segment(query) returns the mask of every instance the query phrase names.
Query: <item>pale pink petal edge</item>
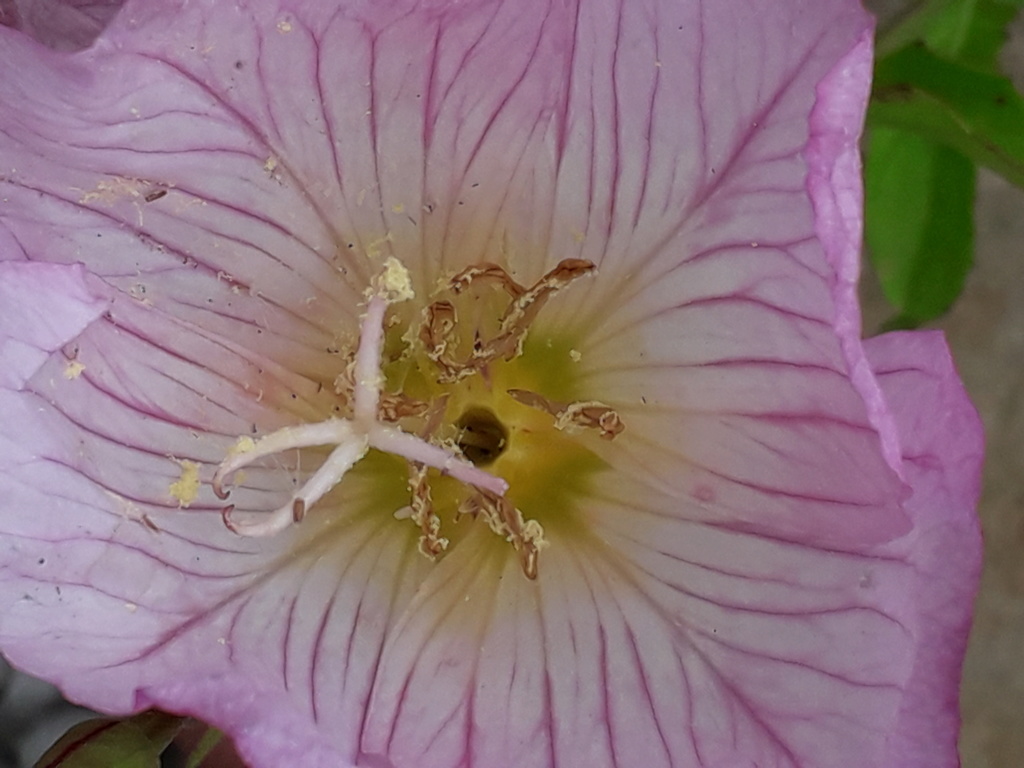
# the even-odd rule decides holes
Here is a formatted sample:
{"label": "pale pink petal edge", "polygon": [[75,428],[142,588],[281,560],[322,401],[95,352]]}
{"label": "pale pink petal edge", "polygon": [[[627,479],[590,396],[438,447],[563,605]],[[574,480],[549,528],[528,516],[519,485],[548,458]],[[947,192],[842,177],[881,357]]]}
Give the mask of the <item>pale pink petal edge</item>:
{"label": "pale pink petal edge", "polygon": [[323,735],[307,715],[293,708],[280,706],[280,694],[275,692],[259,693],[249,681],[233,676],[200,679],[190,678],[140,690],[136,696],[136,711],[156,707],[182,715],[192,715],[216,727],[231,737],[238,753],[248,765],[254,768],[276,768],[280,766],[301,766],[305,768],[356,768],[323,740]]}
{"label": "pale pink petal edge", "polygon": [[832,292],[836,308],[834,324],[853,383],[864,399],[870,420],[880,435],[883,455],[897,474],[901,473],[900,447],[896,428],[865,354],[861,340],[861,318],[858,295],[863,219],[863,191],[859,142],[871,86],[873,63],[873,26],[868,26],[854,46],[818,84],[816,102],[810,117],[810,137],[804,154],[809,168],[806,185],[813,206],[816,230],[827,260],[833,271]]}
{"label": "pale pink petal edge", "polygon": [[917,655],[890,744],[888,766],[895,768],[955,768],[960,765],[956,742],[960,727],[959,694],[962,667],[982,564],[982,540],[977,510],[983,449],[982,424],[962,385],[941,332],[890,333],[865,342],[865,349],[900,434],[905,474],[914,491],[906,506],[915,524],[910,557],[916,575],[911,595],[915,595]]}

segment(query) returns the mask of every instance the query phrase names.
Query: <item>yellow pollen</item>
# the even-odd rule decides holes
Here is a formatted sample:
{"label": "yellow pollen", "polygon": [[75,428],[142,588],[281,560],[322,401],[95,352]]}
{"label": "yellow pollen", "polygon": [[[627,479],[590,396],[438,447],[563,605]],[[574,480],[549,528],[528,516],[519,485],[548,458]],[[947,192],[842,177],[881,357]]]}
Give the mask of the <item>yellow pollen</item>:
{"label": "yellow pollen", "polygon": [[178,462],[181,469],[179,479],[169,485],[168,492],[182,507],[187,507],[197,498],[200,485],[199,476],[199,465],[195,462],[188,460]]}
{"label": "yellow pollen", "polygon": [[229,451],[229,455],[234,455],[248,453],[256,449],[256,441],[248,436],[243,436],[238,438],[234,446]]}
{"label": "yellow pollen", "polygon": [[384,262],[384,269],[378,280],[379,290],[389,303],[396,303],[412,299],[415,295],[412,286],[411,278],[407,269],[399,260],[393,257],[388,257]]}
{"label": "yellow pollen", "polygon": [[68,380],[78,379],[87,366],[76,360],[69,360],[63,372],[64,378]]}

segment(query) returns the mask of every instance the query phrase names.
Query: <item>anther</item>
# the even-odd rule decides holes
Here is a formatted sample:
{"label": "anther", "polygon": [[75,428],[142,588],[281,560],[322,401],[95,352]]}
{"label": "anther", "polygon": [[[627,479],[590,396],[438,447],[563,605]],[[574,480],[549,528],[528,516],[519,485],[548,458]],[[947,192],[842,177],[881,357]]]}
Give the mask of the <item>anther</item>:
{"label": "anther", "polygon": [[525,576],[531,580],[536,580],[538,573],[539,552],[549,544],[544,537],[544,529],[538,521],[531,519],[524,519],[522,512],[507,499],[482,490],[463,501],[457,512],[457,518],[465,514],[475,518],[482,516],[493,532],[512,544],[519,556],[521,567]]}
{"label": "anther", "polygon": [[601,439],[612,440],[626,428],[616,411],[609,406],[597,401],[580,401],[569,403],[553,401],[529,390],[511,389],[506,392],[519,403],[545,412],[553,416],[555,429],[570,430],[574,428],[585,428],[598,429]]}
{"label": "anther", "polygon": [[480,280],[498,281],[510,296],[511,301],[499,321],[499,330],[493,338],[486,340],[477,338],[468,359],[460,361],[454,358],[456,315],[454,306],[446,301],[435,302],[427,307],[419,334],[428,356],[442,371],[437,380],[442,383],[452,383],[485,369],[488,364],[499,359],[510,361],[522,354],[523,345],[528,329],[549,298],[577,279],[593,272],[596,266],[591,262],[579,259],[564,259],[528,289],[524,289],[497,265],[487,264],[471,267],[456,275],[449,284],[456,295],[465,290],[472,282]]}
{"label": "anther", "polygon": [[455,293],[459,294],[468,288],[472,282],[497,282],[509,295],[513,299],[517,299],[528,290],[517,282],[500,266],[489,262],[468,267],[451,279],[450,286]]}
{"label": "anther", "polygon": [[307,510],[328,493],[371,447],[398,455],[446,474],[498,497],[509,488],[505,481],[478,468],[450,451],[381,421],[379,415],[382,379],[380,369],[387,304],[412,297],[408,273],[394,258],[386,260],[384,271],[374,283],[362,323],[353,368],[352,419],[333,418],[322,422],[285,427],[257,441],[242,437],[213,474],[212,487],[218,498],[226,499],[225,481],[234,473],[262,458],[287,450],[327,445],[335,446],[324,462],[286,504],[273,511],[256,515],[255,519],[240,521],[231,517],[236,505],[228,505],[222,511],[222,520],[228,529],[240,535],[263,536],[275,534],[302,520]]}

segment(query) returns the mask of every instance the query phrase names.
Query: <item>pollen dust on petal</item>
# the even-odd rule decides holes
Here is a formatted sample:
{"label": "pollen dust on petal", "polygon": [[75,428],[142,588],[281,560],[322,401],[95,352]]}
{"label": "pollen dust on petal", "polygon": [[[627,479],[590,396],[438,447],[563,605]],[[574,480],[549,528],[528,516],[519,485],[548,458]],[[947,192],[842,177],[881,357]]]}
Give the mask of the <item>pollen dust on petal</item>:
{"label": "pollen dust on petal", "polygon": [[377,290],[385,296],[389,303],[396,303],[414,298],[414,293],[409,272],[399,260],[393,257],[388,257],[384,262],[384,269],[380,276]]}
{"label": "pollen dust on petal", "polygon": [[199,474],[199,465],[193,461],[183,460],[178,462],[181,469],[179,479],[169,485],[168,491],[171,496],[178,501],[179,506],[187,507],[197,498],[200,485]]}
{"label": "pollen dust on petal", "polygon": [[[378,259],[383,255],[385,250],[393,240],[393,235],[389,232],[381,237],[376,238],[368,243],[365,247],[365,255],[372,260]],[[357,200],[357,205],[361,205],[365,190],[363,190]]]}
{"label": "pollen dust on petal", "polygon": [[79,378],[87,366],[76,360],[69,360],[63,371],[64,378],[68,380],[73,380]]}
{"label": "pollen dust on petal", "polygon": [[99,180],[93,190],[83,192],[78,201],[81,204],[87,204],[98,203],[104,205],[111,205],[122,199],[136,199],[140,198],[153,187],[152,182],[142,179],[128,177],[115,176]]}
{"label": "pollen dust on petal", "polygon": [[254,439],[248,436],[241,436],[236,442],[228,451],[228,456],[248,453],[252,451],[256,448],[256,443]]}

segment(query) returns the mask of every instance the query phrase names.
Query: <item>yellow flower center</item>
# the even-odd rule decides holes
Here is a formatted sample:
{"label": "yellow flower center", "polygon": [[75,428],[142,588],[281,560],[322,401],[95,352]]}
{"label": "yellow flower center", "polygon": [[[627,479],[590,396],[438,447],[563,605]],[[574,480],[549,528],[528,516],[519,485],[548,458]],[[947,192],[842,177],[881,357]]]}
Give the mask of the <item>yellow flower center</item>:
{"label": "yellow flower center", "polygon": [[[534,322],[546,301],[594,268],[587,262],[567,259],[529,287],[520,286],[496,265],[484,264],[468,268],[440,288],[431,302],[406,302],[412,295],[406,271],[391,258],[371,289],[358,345],[345,372],[335,382],[336,393],[347,401],[352,417],[286,428],[257,441],[242,441],[217,469],[213,490],[226,499],[225,478],[256,459],[289,448],[332,444],[336,448],[285,507],[243,522],[235,521],[233,505],[224,508],[225,525],[242,535],[269,535],[299,521],[351,468],[365,487],[380,489],[361,498],[367,514],[395,504],[394,488],[407,487],[407,503],[394,509],[397,519],[409,518],[420,530],[419,551],[431,560],[443,555],[466,532],[466,517],[481,520],[516,549],[525,575],[535,579],[546,530],[571,533],[579,524],[575,500],[581,498],[589,475],[603,464],[580,433],[584,431],[612,440],[624,428],[613,410],[603,404],[581,398],[578,355],[569,339],[558,337]],[[382,460],[373,457],[376,450],[393,458]]]}

